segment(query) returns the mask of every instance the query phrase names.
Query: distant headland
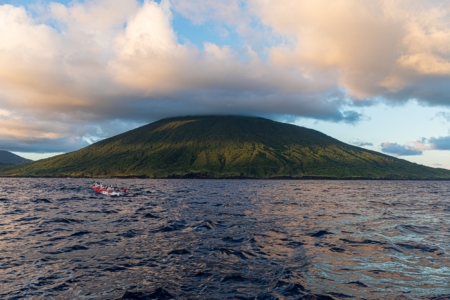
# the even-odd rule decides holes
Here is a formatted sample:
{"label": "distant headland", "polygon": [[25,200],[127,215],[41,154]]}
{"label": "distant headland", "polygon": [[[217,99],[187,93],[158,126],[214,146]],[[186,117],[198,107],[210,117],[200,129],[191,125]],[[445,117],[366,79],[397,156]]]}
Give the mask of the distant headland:
{"label": "distant headland", "polygon": [[15,154],[5,150],[1,150],[0,148],[0,165],[9,165],[18,164],[26,162],[31,162],[31,160],[27,159]]}

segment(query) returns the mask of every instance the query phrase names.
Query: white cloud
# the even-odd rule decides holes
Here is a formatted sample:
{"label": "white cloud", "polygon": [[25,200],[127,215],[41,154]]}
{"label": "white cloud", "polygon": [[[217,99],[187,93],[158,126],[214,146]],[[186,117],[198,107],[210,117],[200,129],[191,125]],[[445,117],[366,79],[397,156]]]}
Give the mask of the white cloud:
{"label": "white cloud", "polygon": [[[444,76],[448,81],[450,77],[450,6],[448,1],[425,1],[414,0],[390,1],[384,0],[366,1],[350,0],[328,1],[324,0],[312,1],[296,1],[282,0],[278,1],[254,0],[253,5],[256,12],[265,24],[272,27],[280,35],[295,37],[295,42],[271,46],[271,59],[278,64],[289,66],[296,65],[307,70],[319,81],[321,76],[332,76],[330,82],[335,82],[350,92],[351,96],[360,100],[376,96],[395,97],[395,93],[406,91],[398,96],[403,99],[417,97],[430,102],[441,102],[438,92],[425,94],[415,91],[426,86],[425,79],[431,76]],[[444,86],[440,86],[440,90],[446,90]]]}

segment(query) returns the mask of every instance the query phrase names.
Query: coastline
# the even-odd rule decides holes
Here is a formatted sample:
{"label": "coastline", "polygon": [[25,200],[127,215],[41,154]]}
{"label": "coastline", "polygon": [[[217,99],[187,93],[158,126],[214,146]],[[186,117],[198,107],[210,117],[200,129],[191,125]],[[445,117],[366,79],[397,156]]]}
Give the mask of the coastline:
{"label": "coastline", "polygon": [[10,176],[0,175],[0,178],[47,178],[88,179],[148,179],[163,180],[161,179],[180,180],[188,179],[195,180],[266,180],[270,181],[285,180],[299,181],[308,180],[327,181],[325,180],[334,181],[450,181],[450,178],[418,178],[410,177],[406,178],[394,177],[383,177],[379,178],[367,177],[340,177],[318,176],[304,176],[300,177],[288,176],[262,177],[238,176],[220,176],[216,177],[208,176],[195,176],[191,174],[182,175],[174,174],[164,177],[152,177],[143,175],[141,176],[104,176],[100,177],[92,176],[69,176],[65,175],[55,176],[26,176],[22,175],[18,176]]}

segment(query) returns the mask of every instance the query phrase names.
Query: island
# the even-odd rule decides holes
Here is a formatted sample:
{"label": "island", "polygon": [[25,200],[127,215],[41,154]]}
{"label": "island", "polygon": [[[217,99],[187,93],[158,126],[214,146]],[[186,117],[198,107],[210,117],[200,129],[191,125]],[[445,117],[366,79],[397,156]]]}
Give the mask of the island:
{"label": "island", "polygon": [[80,150],[37,161],[4,167],[0,169],[0,176],[72,177],[121,178],[133,177],[146,178],[244,178],[267,179],[427,179],[431,180],[450,179],[450,170],[428,167],[344,143],[315,130],[258,117],[238,116],[188,116],[164,119],[95,143]]}

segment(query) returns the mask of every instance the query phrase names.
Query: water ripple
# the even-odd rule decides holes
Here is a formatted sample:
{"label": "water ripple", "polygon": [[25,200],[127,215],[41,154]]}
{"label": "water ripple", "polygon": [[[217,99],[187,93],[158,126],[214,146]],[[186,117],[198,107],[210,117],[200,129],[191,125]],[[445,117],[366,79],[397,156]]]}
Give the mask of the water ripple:
{"label": "water ripple", "polygon": [[95,193],[89,187],[89,179],[53,179],[1,178],[0,183],[0,299],[335,299],[348,298],[381,299],[448,299],[450,294],[450,221],[448,217],[450,189],[447,182],[368,181],[166,180],[108,180],[109,184],[128,186],[130,191],[127,197],[113,198]]}

